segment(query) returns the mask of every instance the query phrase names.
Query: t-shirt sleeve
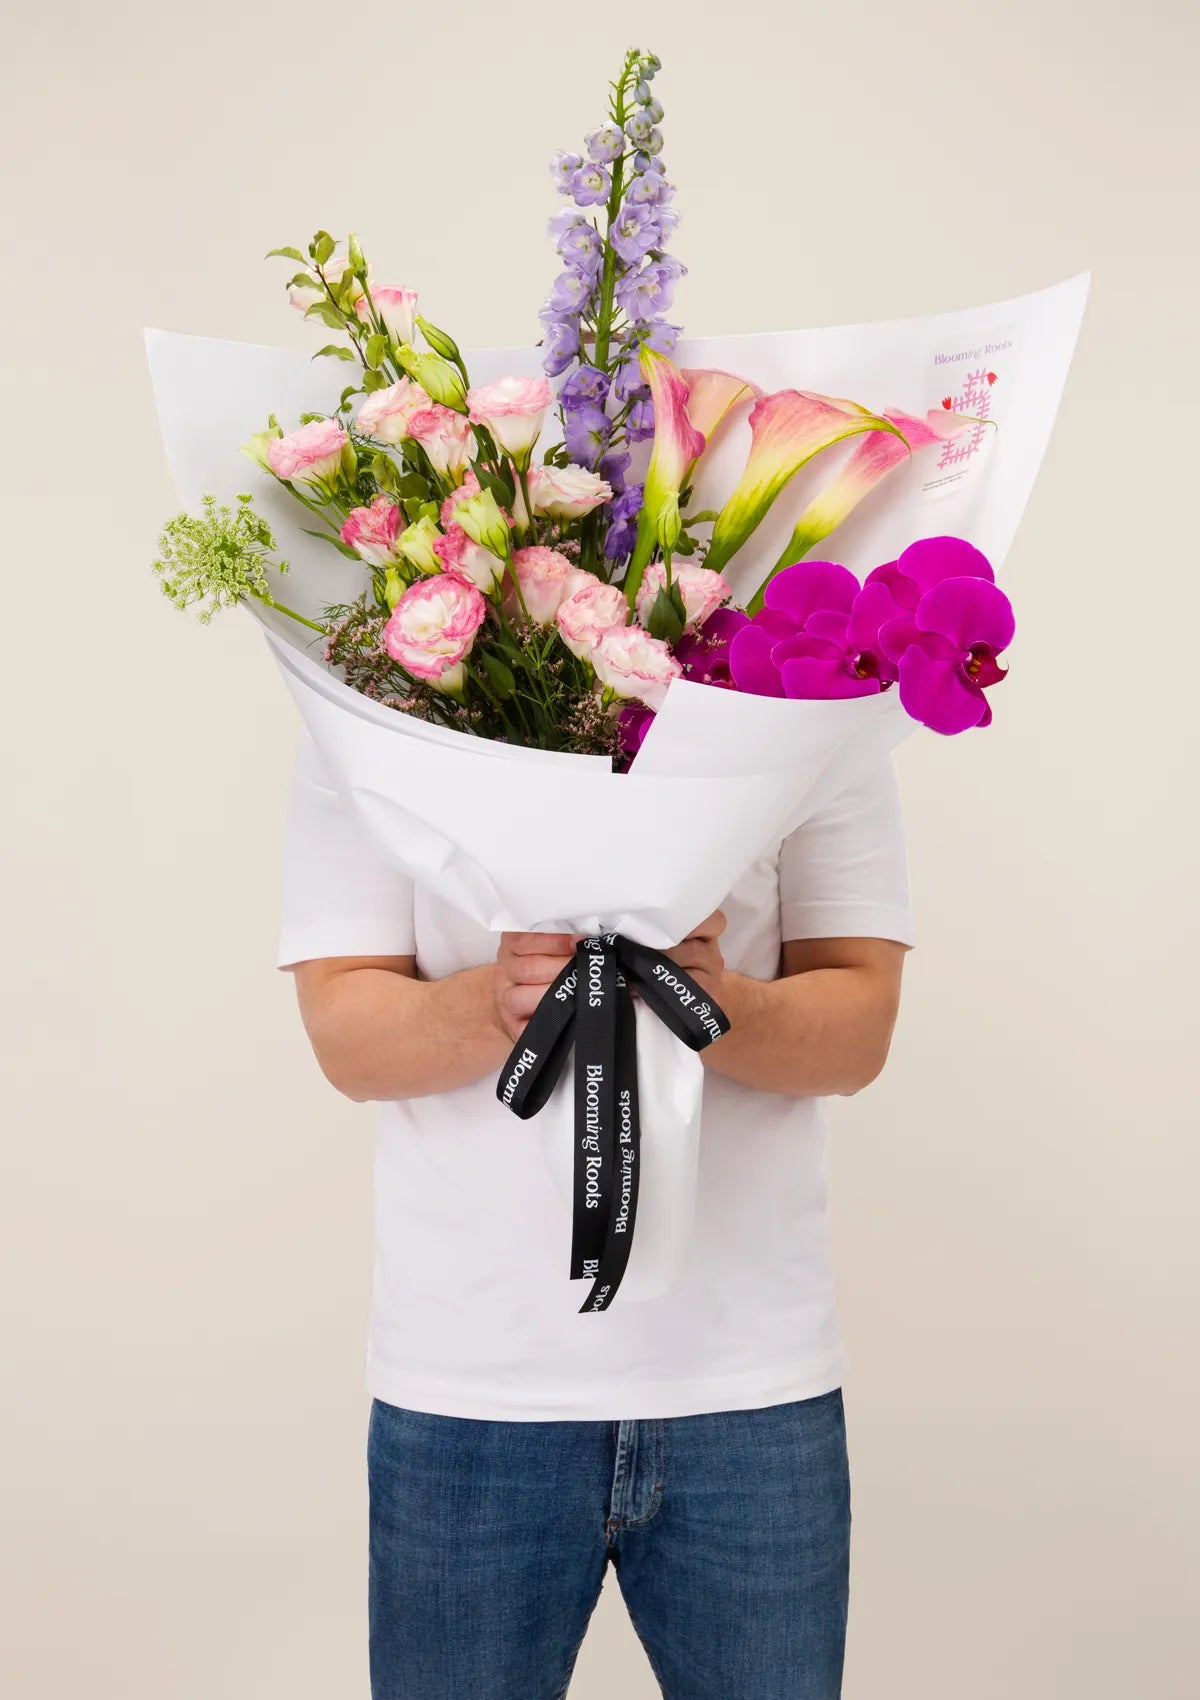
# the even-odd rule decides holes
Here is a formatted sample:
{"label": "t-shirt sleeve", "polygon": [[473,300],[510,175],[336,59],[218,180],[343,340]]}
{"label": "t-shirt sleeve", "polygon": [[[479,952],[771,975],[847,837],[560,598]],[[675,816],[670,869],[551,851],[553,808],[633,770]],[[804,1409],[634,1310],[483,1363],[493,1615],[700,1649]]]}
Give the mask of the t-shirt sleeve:
{"label": "t-shirt sleeve", "polygon": [[366,956],[406,956],[415,954],[412,884],[376,848],[357,823],[352,810],[334,788],[309,733],[302,731],[286,813],[283,852],[281,922],[276,964],[281,969],[316,958]]}
{"label": "t-shirt sleeve", "polygon": [[861,777],[785,839],[780,854],[780,899],[783,940],[842,937],[878,937],[913,945],[914,940],[899,789],[891,758]]}

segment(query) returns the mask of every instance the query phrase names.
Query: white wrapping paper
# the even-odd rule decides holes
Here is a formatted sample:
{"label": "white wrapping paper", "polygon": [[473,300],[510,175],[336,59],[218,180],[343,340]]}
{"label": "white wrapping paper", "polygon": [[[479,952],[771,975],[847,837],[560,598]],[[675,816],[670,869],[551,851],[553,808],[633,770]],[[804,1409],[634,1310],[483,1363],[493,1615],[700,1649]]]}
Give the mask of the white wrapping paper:
{"label": "white wrapping paper", "polygon": [[[275,612],[255,609],[288,687],[337,787],[365,829],[408,878],[429,886],[488,930],[618,931],[653,947],[669,947],[720,904],[747,866],[913,730],[895,692],[838,702],[801,702],[739,695],[682,681],[674,682],[629,774],[613,774],[606,759],[549,753],[491,743],[408,718],[360,696],[324,667],[306,631]],[[920,537],[950,532],[969,538],[999,566],[1011,541],[1046,446],[1081,319],[1088,279],[1082,278],[991,308],[886,324],[685,342],[675,354],[679,365],[724,367],[770,388],[801,387],[919,414],[948,400],[954,411],[995,421],[898,469],[816,553],[863,573]],[[298,353],[149,331],[147,343],[164,440],[180,499],[193,510],[208,490],[224,501],[247,488],[273,525],[292,568],[277,590],[282,600],[311,617],[362,589],[364,572],[303,532],[299,505],[235,451],[274,411],[288,429],[301,411],[333,410],[346,376],[340,363]],[[619,1302],[654,1296],[675,1280],[690,1236],[704,1075],[700,1061],[639,1004],[638,1044],[642,1123],[642,1173],[636,1236]],[[726,575],[744,600],[776,559],[804,505],[838,465],[831,450],[799,475]],[[573,1102],[569,1075],[536,1119],[544,1149],[570,1210]],[[750,437],[744,419],[733,423],[703,461],[697,505],[717,507],[736,481]],[[473,382],[541,370],[536,349],[482,351],[466,355]]]}

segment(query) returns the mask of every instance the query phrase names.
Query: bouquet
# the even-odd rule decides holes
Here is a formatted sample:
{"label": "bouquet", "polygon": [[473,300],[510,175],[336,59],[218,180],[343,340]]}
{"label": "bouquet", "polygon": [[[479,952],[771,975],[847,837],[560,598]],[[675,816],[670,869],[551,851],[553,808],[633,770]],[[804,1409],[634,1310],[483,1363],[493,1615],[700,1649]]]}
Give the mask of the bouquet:
{"label": "bouquet", "polygon": [[[752,860],[921,724],[946,735],[988,725],[1014,618],[981,540],[1007,544],[1044,448],[1083,304],[1080,281],[1009,306],[1013,329],[1044,356],[1022,409],[999,421],[991,405],[1005,340],[982,342],[983,368],[933,405],[878,396],[891,357],[923,340],[898,326],[873,360],[868,326],[821,363],[863,372],[867,401],[806,387],[792,338],[745,339],[745,363],[683,343],[669,315],[684,268],[671,252],[678,216],[663,160],[657,58],[631,49],[612,85],[608,118],[551,166],[564,206],[549,221],[561,268],[542,310],[537,353],[471,356],[420,311],[413,289],[379,283],[358,241],[318,231],[304,249],[283,247],[291,306],[334,336],[316,354],[318,376],[293,356],[151,334],[156,390],[178,482],[202,499],[164,526],[156,568],[168,597],[206,618],[236,602],[256,612],[333,780],[396,866],[490,927],[581,934],[575,962],[546,996],[497,1082],[500,1098],[524,1118],[542,1110],[543,1144],[574,1204],[571,1276],[591,1283],[583,1310],[604,1310],[627,1275],[626,1294],[658,1292],[675,1276],[686,1240],[703,1081],[696,1053],[727,1030],[724,1016],[663,952],[717,904]],[[894,531],[932,489],[974,524]],[[257,471],[256,493],[230,489],[229,448],[253,425],[242,447]],[[830,558],[831,538],[860,517],[852,568]],[[559,1076],[574,1045],[574,1092]],[[286,523],[291,570],[275,542]],[[887,542],[865,561],[873,531]]]}

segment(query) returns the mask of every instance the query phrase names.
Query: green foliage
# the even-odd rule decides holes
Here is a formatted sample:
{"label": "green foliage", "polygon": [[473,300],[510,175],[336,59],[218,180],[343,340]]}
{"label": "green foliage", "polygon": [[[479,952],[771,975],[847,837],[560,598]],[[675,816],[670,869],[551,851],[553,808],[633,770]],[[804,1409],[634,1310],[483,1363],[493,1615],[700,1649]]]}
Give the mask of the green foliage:
{"label": "green foliage", "polygon": [[[218,504],[212,494],[204,494],[200,516],[181,513],[166,522],[159,537],[159,556],[152,565],[166,595],[181,610],[201,603],[200,621],[207,624],[216,612],[249,596],[270,602],[266,565],[276,546],[269,524],[253,510],[251,496],[239,493],[236,508]],[[274,562],[278,571],[286,572],[287,562]]]}
{"label": "green foliage", "polygon": [[682,595],[678,584],[673,583],[669,590],[665,587],[659,590],[651,607],[646,626],[651,636],[673,644],[684,632],[686,621],[686,613]]}

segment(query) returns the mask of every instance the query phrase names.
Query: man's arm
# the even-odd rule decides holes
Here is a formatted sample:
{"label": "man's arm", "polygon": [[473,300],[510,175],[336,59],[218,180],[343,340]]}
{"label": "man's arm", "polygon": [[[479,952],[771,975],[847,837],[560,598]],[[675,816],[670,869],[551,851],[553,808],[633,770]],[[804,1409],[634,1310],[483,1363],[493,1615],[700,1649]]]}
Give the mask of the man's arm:
{"label": "man's arm", "polygon": [[898,1007],[905,945],[885,939],[847,938],[788,941],[783,946],[780,978],[766,983],[724,968],[719,942],[725,919],[718,911],[671,953],[708,991],[731,1019],[731,1031],[701,1053],[705,1066],[743,1085],[789,1096],[850,1095],[879,1076],[887,1056]]}
{"label": "man's arm", "polygon": [[312,1048],[327,1079],[343,1094],[357,1101],[390,1101],[445,1092],[498,1072],[514,1041],[547,986],[557,978],[574,948],[574,939],[563,935],[504,933],[496,962],[431,981],[418,979],[414,957],[326,958],[300,962],[293,968],[302,1017]]}

